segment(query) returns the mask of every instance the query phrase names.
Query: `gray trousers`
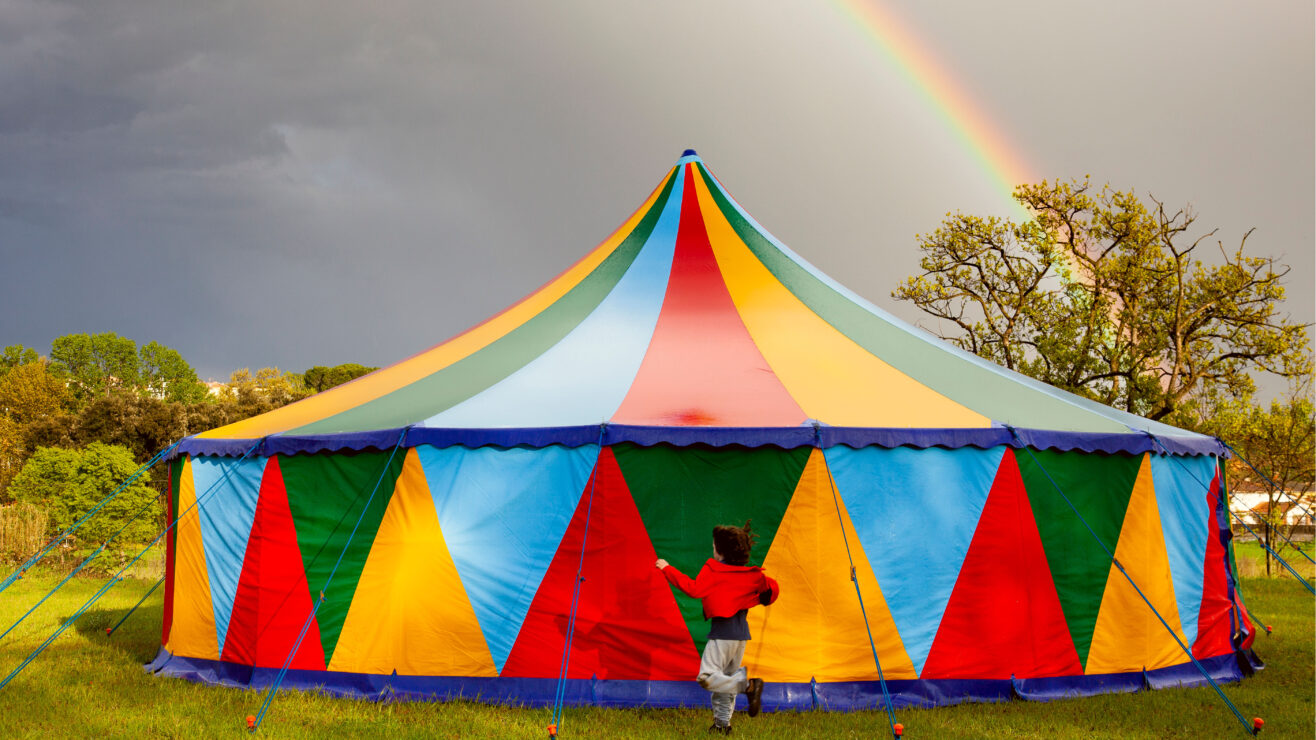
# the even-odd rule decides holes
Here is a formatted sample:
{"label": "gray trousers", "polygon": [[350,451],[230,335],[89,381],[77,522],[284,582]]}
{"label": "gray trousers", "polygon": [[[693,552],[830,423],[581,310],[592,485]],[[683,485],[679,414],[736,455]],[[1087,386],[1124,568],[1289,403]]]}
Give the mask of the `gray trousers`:
{"label": "gray trousers", "polygon": [[747,673],[741,665],[747,641],[710,639],[707,643],[702,655],[698,680],[701,686],[710,691],[715,723],[721,725],[729,725],[733,711],[736,695],[744,692],[748,684]]}

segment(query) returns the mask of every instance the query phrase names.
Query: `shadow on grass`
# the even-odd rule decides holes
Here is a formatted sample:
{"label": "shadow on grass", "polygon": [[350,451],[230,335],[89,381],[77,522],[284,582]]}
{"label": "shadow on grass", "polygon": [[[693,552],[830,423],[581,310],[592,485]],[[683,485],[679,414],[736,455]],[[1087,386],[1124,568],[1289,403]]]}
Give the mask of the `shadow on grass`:
{"label": "shadow on grass", "polygon": [[[86,612],[79,618],[74,628],[79,635],[97,644],[102,644],[125,656],[127,660],[138,665],[147,663],[154,659],[159,649],[160,628],[163,612],[163,605],[146,603],[140,607],[119,626],[120,621],[128,615],[131,607],[112,609],[93,609]],[[119,625],[111,635],[106,634],[106,629],[112,629]]]}

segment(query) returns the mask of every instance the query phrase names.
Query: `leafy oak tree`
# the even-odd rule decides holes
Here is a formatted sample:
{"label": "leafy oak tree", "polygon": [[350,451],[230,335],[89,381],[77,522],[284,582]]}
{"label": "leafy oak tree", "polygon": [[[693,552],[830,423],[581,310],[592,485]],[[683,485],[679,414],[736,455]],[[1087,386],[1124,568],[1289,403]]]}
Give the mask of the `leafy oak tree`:
{"label": "leafy oak tree", "polygon": [[903,281],[893,293],[939,320],[943,338],[988,359],[1077,394],[1157,420],[1168,416],[1194,395],[1218,393],[1244,399],[1255,389],[1251,373],[1255,369],[1295,378],[1311,372],[1305,328],[1278,311],[1288,267],[1247,252],[1248,231],[1231,251],[1218,241],[1219,259],[1207,264],[1196,253],[1216,232],[1192,235],[1196,216],[1188,207],[1171,212],[1157,199],[1104,187],[1097,191],[1085,180],[1019,186],[1013,195],[1034,217],[1024,222],[960,214],[949,216],[933,234],[919,236],[922,273]]}

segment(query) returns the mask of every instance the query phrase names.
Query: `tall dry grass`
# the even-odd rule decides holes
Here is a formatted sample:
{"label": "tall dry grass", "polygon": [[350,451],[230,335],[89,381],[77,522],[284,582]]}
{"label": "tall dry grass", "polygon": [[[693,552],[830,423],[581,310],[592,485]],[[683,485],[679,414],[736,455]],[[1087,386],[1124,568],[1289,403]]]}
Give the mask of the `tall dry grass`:
{"label": "tall dry grass", "polygon": [[49,520],[46,511],[32,504],[20,502],[0,507],[0,562],[9,563],[18,563],[23,561],[34,553],[44,545]]}

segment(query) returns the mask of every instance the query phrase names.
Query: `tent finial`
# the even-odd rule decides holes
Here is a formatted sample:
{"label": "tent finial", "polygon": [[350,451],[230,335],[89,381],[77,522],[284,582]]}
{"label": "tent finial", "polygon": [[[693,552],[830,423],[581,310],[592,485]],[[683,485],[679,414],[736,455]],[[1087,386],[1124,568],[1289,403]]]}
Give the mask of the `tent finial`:
{"label": "tent finial", "polygon": [[693,149],[688,148],[683,152],[682,157],[698,156],[697,152]]}

